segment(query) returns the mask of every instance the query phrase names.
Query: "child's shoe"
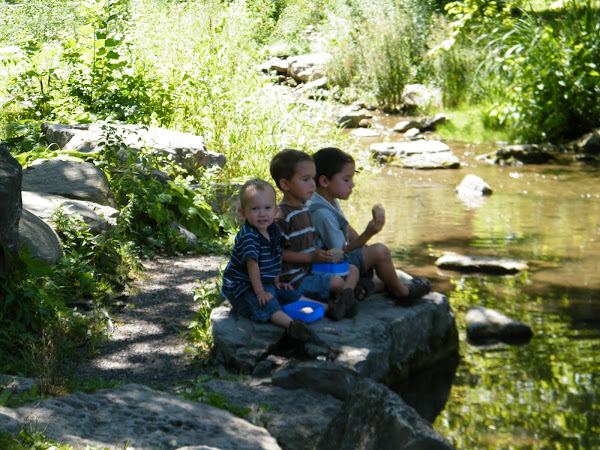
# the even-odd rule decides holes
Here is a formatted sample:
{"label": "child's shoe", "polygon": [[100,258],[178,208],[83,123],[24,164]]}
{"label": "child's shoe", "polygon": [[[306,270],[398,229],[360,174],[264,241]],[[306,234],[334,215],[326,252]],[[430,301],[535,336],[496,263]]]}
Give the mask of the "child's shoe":
{"label": "child's shoe", "polygon": [[340,301],[344,304],[345,308],[345,312],[344,317],[349,318],[355,317],[358,312],[358,302],[354,295],[354,290],[350,288],[345,288],[342,292],[340,299]]}
{"label": "child's shoe", "polygon": [[306,323],[299,319],[296,319],[291,322],[286,331],[289,336],[293,339],[303,342],[317,342],[318,340],[313,332],[309,328]]}
{"label": "child's shoe", "polygon": [[406,301],[412,301],[420,298],[428,294],[431,289],[431,285],[429,280],[425,278],[421,277],[412,277],[408,282],[402,283],[409,289],[409,295],[395,299],[399,303]]}
{"label": "child's shoe", "polygon": [[326,316],[335,321],[338,321],[344,318],[346,314],[346,310],[345,303],[341,297],[338,299],[329,301]]}

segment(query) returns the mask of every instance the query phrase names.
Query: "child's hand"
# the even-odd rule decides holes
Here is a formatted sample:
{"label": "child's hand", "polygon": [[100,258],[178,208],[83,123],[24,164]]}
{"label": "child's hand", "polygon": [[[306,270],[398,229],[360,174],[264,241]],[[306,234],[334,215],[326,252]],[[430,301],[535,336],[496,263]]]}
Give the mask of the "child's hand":
{"label": "child's hand", "polygon": [[367,225],[365,232],[371,235],[374,235],[378,233],[382,230],[385,223],[385,217],[380,217],[376,219],[372,219]]}
{"label": "child's hand", "polygon": [[256,294],[257,298],[258,298],[258,302],[260,306],[263,306],[270,302],[273,297],[274,296],[270,293],[263,290],[262,292]]}
{"label": "child's hand", "polygon": [[322,249],[317,248],[311,255],[311,261],[314,263],[329,263],[333,262],[333,258],[331,254],[327,251]]}
{"label": "child's hand", "polygon": [[290,290],[294,290],[293,286],[287,283],[280,283],[278,281],[275,285],[275,286],[277,289]]}

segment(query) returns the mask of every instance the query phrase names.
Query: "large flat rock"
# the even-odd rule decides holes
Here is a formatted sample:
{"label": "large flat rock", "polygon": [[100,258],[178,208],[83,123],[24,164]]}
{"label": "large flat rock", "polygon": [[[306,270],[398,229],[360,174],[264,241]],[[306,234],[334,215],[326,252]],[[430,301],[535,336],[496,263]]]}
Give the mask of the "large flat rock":
{"label": "large flat rock", "polygon": [[[301,350],[304,365],[311,361],[319,362],[319,367],[312,368],[309,372],[318,373],[322,370],[327,372],[330,379],[335,371],[340,383],[332,382],[332,389],[339,389],[349,375],[370,378],[376,381],[399,381],[420,370],[432,366],[438,361],[456,352],[458,347],[454,316],[446,296],[439,293],[431,293],[410,305],[399,306],[384,295],[375,295],[360,303],[358,316],[336,322],[324,318],[308,324],[321,340],[323,345],[305,344]],[[231,369],[251,373],[264,360],[281,350],[281,342],[285,341],[284,330],[271,324],[256,324],[231,312],[229,306],[222,306],[213,310],[211,317],[215,347],[218,359]]]}
{"label": "large flat rock", "polygon": [[109,390],[101,390],[93,394],[75,393],[65,397],[39,401],[13,409],[0,407],[0,432],[17,433],[22,426],[43,432],[49,438],[78,449],[91,447],[98,448],[162,449],[192,448],[245,449],[279,449],[277,442],[265,429],[254,425],[224,410],[200,403],[190,401],[140,385],[131,384]]}

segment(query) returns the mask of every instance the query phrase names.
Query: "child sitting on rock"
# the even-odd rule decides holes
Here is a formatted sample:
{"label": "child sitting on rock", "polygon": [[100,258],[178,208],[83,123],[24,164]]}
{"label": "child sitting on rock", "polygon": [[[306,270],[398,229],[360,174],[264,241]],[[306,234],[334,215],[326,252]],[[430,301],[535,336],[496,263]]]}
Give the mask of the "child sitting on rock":
{"label": "child sitting on rock", "polygon": [[314,334],[304,322],[298,319],[294,320],[283,311],[282,306],[301,299],[309,300],[289,285],[279,281],[282,255],[280,242],[281,232],[274,222],[277,210],[275,189],[268,182],[258,179],[251,179],[240,188],[241,215],[246,219],[236,236],[230,260],[224,272],[222,291],[237,312],[255,322],[262,323],[269,321],[286,329],[289,336],[294,339],[305,342],[317,340]]}
{"label": "child sitting on rock", "polygon": [[358,311],[358,305],[354,295],[354,289],[359,278],[358,269],[352,265],[349,266],[349,273],[345,278],[331,273],[315,273],[311,271],[312,263],[331,263],[334,257],[328,252],[314,246],[314,228],[305,202],[311,198],[315,190],[315,164],[311,156],[298,150],[286,149],[274,156],[270,165],[270,172],[277,186],[283,193],[283,199],[279,205],[276,222],[282,233],[283,264],[281,278],[303,294],[329,304],[327,315],[334,320],[339,320],[345,317],[354,317]]}
{"label": "child sitting on rock", "polygon": [[[316,192],[308,203],[311,218],[318,232],[324,249],[338,248],[343,250],[345,260],[358,267],[362,278],[365,294],[386,289],[398,303],[419,298],[430,292],[430,283],[426,278],[415,277],[404,284],[399,280],[388,248],[382,243],[367,245],[368,240],[383,229],[385,221],[384,209],[379,206],[373,208],[373,216],[363,233],[359,235],[347,221],[337,199],[347,200],[352,192],[354,184],[355,162],[350,155],[337,148],[324,148],[312,155],[316,166]],[[365,279],[370,282],[364,284]],[[375,273],[374,277],[371,268]]]}

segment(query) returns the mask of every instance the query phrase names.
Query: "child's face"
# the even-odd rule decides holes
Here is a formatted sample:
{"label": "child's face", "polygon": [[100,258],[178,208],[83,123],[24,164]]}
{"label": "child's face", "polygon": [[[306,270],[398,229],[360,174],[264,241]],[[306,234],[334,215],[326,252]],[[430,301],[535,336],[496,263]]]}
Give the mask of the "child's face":
{"label": "child's face", "polygon": [[327,180],[327,184],[325,188],[326,192],[333,198],[347,200],[352,192],[354,185],[353,179],[355,171],[355,163],[346,163],[341,171],[335,174],[331,179]]}
{"label": "child's face", "polygon": [[285,183],[281,185],[289,203],[291,199],[294,203],[298,203],[294,206],[299,206],[300,202],[310,200],[315,191],[316,186],[314,178],[316,175],[316,169],[313,161],[303,161],[297,164],[293,176],[291,180],[281,180]]}
{"label": "child's face", "polygon": [[250,187],[246,193],[246,198],[245,205],[240,210],[241,215],[253,226],[264,235],[267,236],[267,229],[273,222],[277,211],[275,195],[270,189],[260,190],[254,187]]}

